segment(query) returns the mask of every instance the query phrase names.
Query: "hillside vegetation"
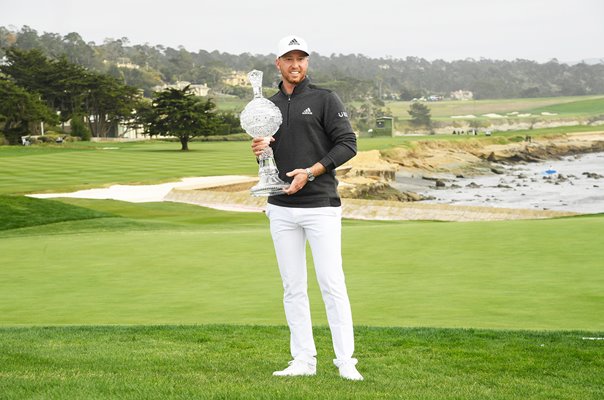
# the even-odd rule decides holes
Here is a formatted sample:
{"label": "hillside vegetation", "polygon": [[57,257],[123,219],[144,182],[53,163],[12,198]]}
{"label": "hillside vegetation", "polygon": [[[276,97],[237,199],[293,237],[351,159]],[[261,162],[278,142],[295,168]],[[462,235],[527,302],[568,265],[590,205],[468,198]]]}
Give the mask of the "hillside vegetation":
{"label": "hillside vegetation", "polygon": [[[346,103],[370,96],[379,99],[400,99],[407,100],[427,94],[448,96],[450,92],[462,89],[472,91],[475,99],[512,98],[523,98],[604,94],[604,64],[589,65],[583,63],[571,66],[554,60],[541,64],[534,61],[519,59],[512,61],[482,59],[478,60],[470,59],[450,61],[436,60],[431,61],[410,55],[403,59],[370,58],[360,54],[335,54],[328,56],[312,53],[310,75],[314,81],[337,91]],[[148,96],[153,86],[166,82],[186,81],[208,85],[217,93],[250,96],[247,92],[225,83],[225,79],[235,71],[247,71],[258,69],[264,72],[266,86],[275,86],[277,78],[274,66],[275,54],[262,55],[245,53],[237,55],[215,51],[201,50],[195,53],[182,48],[176,49],[159,44],[129,45],[127,38],[109,39],[100,44],[91,42],[74,31],[64,36],[54,33],[38,33],[33,27],[23,26],[19,31],[0,26],[0,57],[3,48],[14,46],[26,50],[38,48],[54,59],[65,55],[69,61],[122,78],[129,85],[142,88]]]}

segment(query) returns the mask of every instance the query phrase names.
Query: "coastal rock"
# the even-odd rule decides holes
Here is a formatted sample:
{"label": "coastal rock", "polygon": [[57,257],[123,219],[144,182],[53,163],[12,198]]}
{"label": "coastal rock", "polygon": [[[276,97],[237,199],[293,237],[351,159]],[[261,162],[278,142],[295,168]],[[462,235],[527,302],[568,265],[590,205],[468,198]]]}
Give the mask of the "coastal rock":
{"label": "coastal rock", "polygon": [[343,198],[370,200],[382,200],[406,202],[411,202],[432,199],[430,196],[423,196],[414,192],[401,192],[392,187],[386,182],[375,181],[354,185],[343,185],[338,188],[339,194]]}
{"label": "coastal rock", "polygon": [[604,178],[604,176],[601,175],[597,173],[589,172],[584,172],[581,174],[585,176],[588,178],[595,179],[599,179]]}

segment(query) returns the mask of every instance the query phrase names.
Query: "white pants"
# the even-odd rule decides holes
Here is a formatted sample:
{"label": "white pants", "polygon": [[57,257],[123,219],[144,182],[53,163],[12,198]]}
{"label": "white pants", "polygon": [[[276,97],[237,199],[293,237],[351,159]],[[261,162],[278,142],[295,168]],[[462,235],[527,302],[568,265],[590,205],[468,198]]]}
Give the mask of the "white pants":
{"label": "white pants", "polygon": [[312,330],[312,326],[307,287],[306,240],[310,243],[318,282],[320,287],[332,336],[333,345],[336,357],[334,361],[335,365],[353,361],[354,340],[351,310],[342,267],[341,246],[341,207],[299,208],[282,207],[268,204],[266,213],[270,221],[270,228],[284,289],[284,308],[290,331],[290,347],[293,358],[316,364],[316,350]]}

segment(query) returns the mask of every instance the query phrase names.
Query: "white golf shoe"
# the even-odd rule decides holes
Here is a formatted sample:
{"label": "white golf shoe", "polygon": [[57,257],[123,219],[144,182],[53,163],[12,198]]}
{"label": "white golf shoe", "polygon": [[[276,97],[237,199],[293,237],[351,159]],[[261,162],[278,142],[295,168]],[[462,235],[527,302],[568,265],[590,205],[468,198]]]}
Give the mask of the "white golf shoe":
{"label": "white golf shoe", "polygon": [[343,362],[338,360],[334,360],[334,364],[338,367],[340,376],[345,379],[349,380],[358,381],[362,381],[364,378],[358,371],[355,366],[357,364],[357,360],[353,358],[353,359]]}
{"label": "white golf shoe", "polygon": [[300,360],[293,360],[288,363],[289,366],[283,370],[273,372],[273,376],[311,376],[316,375],[316,365],[311,364]]}

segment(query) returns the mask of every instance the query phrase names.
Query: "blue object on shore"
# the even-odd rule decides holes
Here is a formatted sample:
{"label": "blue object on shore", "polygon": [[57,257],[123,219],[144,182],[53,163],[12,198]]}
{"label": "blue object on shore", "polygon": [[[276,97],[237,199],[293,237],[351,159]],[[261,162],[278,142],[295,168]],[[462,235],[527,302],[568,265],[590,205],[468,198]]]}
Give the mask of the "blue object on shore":
{"label": "blue object on shore", "polygon": [[545,171],[545,174],[550,175],[558,173],[556,172],[558,171],[551,169],[549,169]]}

